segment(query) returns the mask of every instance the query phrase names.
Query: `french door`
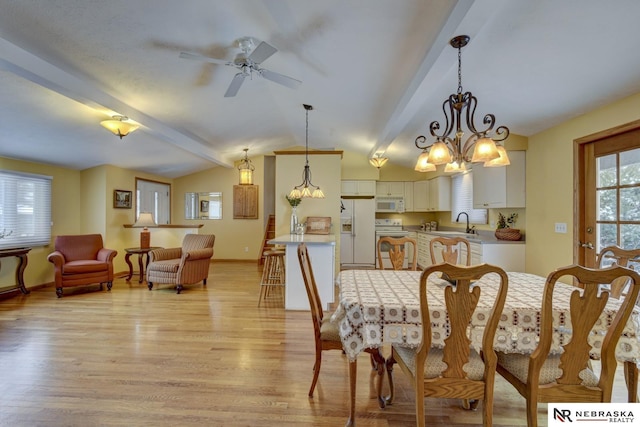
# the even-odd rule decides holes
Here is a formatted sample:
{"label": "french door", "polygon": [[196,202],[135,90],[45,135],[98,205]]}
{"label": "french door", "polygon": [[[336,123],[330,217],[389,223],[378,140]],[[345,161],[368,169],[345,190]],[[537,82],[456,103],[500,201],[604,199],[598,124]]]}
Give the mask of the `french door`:
{"label": "french door", "polygon": [[640,120],[597,134],[576,140],[575,150],[576,178],[577,185],[575,235],[577,239],[574,259],[582,266],[596,267],[596,258],[603,247],[614,245],[627,249],[640,248]]}

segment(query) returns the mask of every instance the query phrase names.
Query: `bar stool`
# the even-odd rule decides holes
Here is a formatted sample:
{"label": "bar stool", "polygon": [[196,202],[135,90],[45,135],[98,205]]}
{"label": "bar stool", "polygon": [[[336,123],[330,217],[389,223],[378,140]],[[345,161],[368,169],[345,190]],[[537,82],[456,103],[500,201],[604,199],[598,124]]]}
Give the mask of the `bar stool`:
{"label": "bar stool", "polygon": [[274,249],[263,252],[263,254],[265,259],[260,286],[260,292],[258,306],[259,308],[263,299],[265,300],[274,289],[282,288],[282,293],[283,307],[284,305],[285,268],[285,250],[279,249]]}

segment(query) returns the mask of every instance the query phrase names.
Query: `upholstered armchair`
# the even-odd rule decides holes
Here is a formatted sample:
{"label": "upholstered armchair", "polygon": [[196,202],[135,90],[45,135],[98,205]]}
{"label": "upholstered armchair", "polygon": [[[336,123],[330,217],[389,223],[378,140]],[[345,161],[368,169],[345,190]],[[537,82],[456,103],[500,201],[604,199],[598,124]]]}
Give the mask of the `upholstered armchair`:
{"label": "upholstered armchair", "polygon": [[154,283],[164,284],[168,283],[175,284],[177,293],[181,292],[183,285],[194,284],[202,281],[205,286],[209,270],[210,259],[212,258],[215,235],[186,234],[183,240],[182,247],[175,248],[157,249],[149,252],[149,263],[147,269],[147,281],[149,290],[152,290]]}
{"label": "upholstered armchair", "polygon": [[107,289],[111,291],[113,279],[113,259],[117,255],[117,251],[103,247],[103,240],[101,234],[90,234],[86,235],[65,235],[57,236],[54,243],[54,252],[49,255],[47,259],[55,266],[55,285],[58,298],[63,296],[63,288],[89,285],[99,283],[102,290],[102,284],[107,283]]}

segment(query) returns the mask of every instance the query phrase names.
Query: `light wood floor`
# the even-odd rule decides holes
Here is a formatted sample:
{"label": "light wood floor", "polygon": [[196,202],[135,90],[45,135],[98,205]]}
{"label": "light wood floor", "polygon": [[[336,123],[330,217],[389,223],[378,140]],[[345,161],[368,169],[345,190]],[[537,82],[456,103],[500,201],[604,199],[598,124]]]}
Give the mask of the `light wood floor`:
{"label": "light wood floor", "polygon": [[[180,296],[168,286],[162,285],[150,292],[144,284],[117,279],[111,291],[73,292],[65,290],[65,297],[57,299],[53,288],[44,288],[0,302],[0,426],[16,426],[342,426],[346,422],[348,410],[348,361],[339,351],[325,352],[319,381],[313,398],[307,398],[314,356],[311,322],[307,312],[285,312],[277,302],[271,301],[257,309],[259,274],[255,263],[213,263],[207,285],[187,286]],[[356,415],[358,426],[414,426],[414,396],[401,371],[396,369],[396,402],[385,409],[379,409],[372,395],[368,354],[360,358]],[[468,426],[481,424],[481,413],[462,410],[458,401],[429,399],[426,404],[427,424],[434,426]],[[524,402],[508,384],[497,377],[494,426],[525,426]],[[618,380],[614,401],[625,401],[624,385]],[[540,405],[540,425],[546,425],[546,405]]]}

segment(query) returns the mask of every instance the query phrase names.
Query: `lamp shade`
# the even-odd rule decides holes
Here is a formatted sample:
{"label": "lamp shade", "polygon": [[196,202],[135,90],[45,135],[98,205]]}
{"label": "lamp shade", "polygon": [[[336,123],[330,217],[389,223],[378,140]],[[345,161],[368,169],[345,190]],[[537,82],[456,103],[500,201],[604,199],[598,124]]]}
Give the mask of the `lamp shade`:
{"label": "lamp shade", "polygon": [[416,171],[421,172],[428,172],[437,170],[435,165],[428,162],[429,153],[427,151],[423,151],[419,157],[418,158],[415,168]]}
{"label": "lamp shade", "polygon": [[495,143],[492,139],[487,137],[483,137],[476,141],[472,158],[473,163],[490,161],[496,159],[500,157]]}
{"label": "lamp shade", "polygon": [[128,118],[129,117],[117,115],[110,120],[105,120],[100,123],[103,127],[107,129],[122,139],[123,137],[136,130],[139,126],[130,122],[127,122]]}
{"label": "lamp shade", "polygon": [[144,227],[144,228],[157,226],[153,218],[153,214],[150,212],[141,212],[138,218],[138,219],[133,226],[137,228]]}
{"label": "lamp shade", "polygon": [[510,165],[510,161],[506,151],[504,147],[500,145],[496,145],[500,157],[497,158],[484,163],[484,167],[495,167],[506,166]]}
{"label": "lamp shade", "polygon": [[431,148],[429,152],[428,161],[431,164],[435,165],[439,165],[453,162],[452,161],[452,157],[448,147],[444,142],[440,141],[436,141]]}

